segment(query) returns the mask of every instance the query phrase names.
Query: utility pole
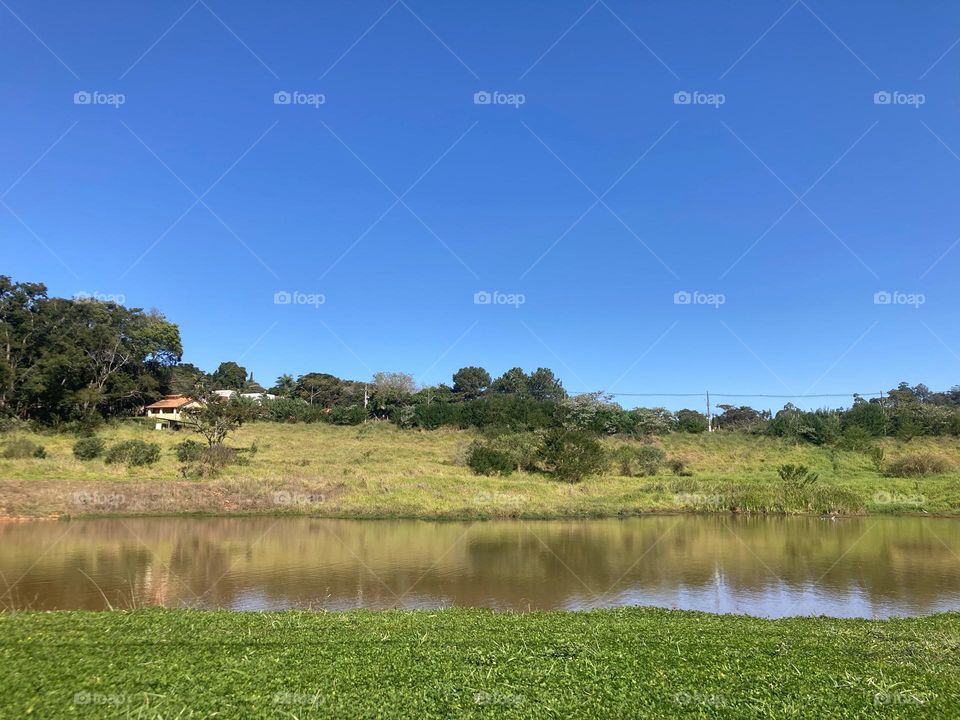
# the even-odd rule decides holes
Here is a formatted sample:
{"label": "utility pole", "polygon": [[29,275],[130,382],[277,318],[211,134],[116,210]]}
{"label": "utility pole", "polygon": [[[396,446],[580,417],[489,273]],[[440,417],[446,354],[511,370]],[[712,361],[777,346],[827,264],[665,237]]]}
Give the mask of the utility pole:
{"label": "utility pole", "polygon": [[706,393],[706,404],[707,412],[708,428],[708,432],[713,432],[711,407],[709,390]]}

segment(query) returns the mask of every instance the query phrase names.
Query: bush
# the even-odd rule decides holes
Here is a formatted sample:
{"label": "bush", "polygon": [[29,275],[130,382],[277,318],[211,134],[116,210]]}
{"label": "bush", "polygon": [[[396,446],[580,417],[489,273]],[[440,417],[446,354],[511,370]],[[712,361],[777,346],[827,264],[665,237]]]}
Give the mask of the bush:
{"label": "bush", "polygon": [[175,449],[177,460],[181,462],[195,462],[202,459],[207,448],[207,446],[195,440],[185,440],[177,445]]}
{"label": "bush", "polygon": [[91,460],[102,455],[105,449],[105,442],[102,438],[94,437],[84,437],[77,440],[73,446],[73,453],[75,457],[81,460]]}
{"label": "bush", "polygon": [[2,453],[2,457],[6,459],[15,459],[36,458],[41,459],[46,457],[46,452],[43,447],[25,438],[21,438],[7,442]]}
{"label": "bush", "polygon": [[785,464],[778,467],[778,473],[780,477],[785,483],[798,489],[802,489],[817,482],[819,478],[819,474],[811,471],[806,466],[802,465]]}
{"label": "bush", "polygon": [[141,440],[130,440],[115,444],[107,451],[105,459],[108,464],[124,463],[129,466],[140,466],[153,464],[160,459],[160,446],[155,443],[148,443]]}
{"label": "bush", "polygon": [[692,433],[696,434],[708,431],[708,422],[706,416],[698,411],[687,409],[683,409],[676,412],[676,429],[681,432]]}
{"label": "bush", "polygon": [[630,477],[637,476],[649,476],[656,475],[665,461],[666,456],[664,451],[658,447],[650,445],[644,445],[639,447],[621,446],[614,451],[613,459],[621,475]]}
{"label": "bush", "polygon": [[545,469],[559,479],[569,482],[577,482],[587,475],[602,472],[606,463],[606,458],[602,447],[595,437],[580,431],[558,428],[549,432],[545,437],[539,454]]}
{"label": "bush", "polygon": [[884,474],[890,477],[919,477],[931,474],[940,474],[946,472],[949,468],[949,464],[941,458],[925,454],[914,454],[902,457],[890,462],[885,469]]}
{"label": "bush", "polygon": [[668,467],[674,475],[682,477],[692,477],[694,473],[687,468],[687,460],[680,458],[674,458],[667,461],[667,465]]}
{"label": "bush", "polygon": [[514,463],[509,454],[478,442],[474,442],[469,449],[467,457],[467,463],[474,473],[480,475],[510,475],[514,469]]}

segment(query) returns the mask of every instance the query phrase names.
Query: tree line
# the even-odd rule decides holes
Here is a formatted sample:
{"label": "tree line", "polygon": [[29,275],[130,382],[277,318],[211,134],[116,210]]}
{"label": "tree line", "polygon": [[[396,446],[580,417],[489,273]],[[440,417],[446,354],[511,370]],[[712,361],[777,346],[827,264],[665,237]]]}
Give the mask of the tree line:
{"label": "tree line", "polygon": [[569,396],[551,368],[538,368],[529,373],[517,366],[495,377],[479,365],[460,368],[448,382],[419,388],[411,375],[399,372],[379,372],[368,381],[342,379],[328,373],[283,374],[266,389],[239,362],[225,361],[210,373],[181,360],[183,353],[179,329],[159,312],[85,298],[50,298],[43,283],[18,282],[0,275],[0,417],[11,417],[46,425],[90,425],[109,418],[139,415],[145,405],[171,393],[206,398],[214,389],[277,395],[246,409],[250,419],[286,422],[325,422],[351,425],[374,419],[391,421],[402,427],[435,429],[443,426],[527,431],[560,427],[573,428],[596,435],[648,436],[676,432],[699,433],[715,430],[765,434],[823,445],[887,436],[960,435],[960,385],[945,392],[934,392],[925,386],[902,383],[878,399],[855,396],[849,408],[804,411],[789,404],[775,414],[747,406],[721,405],[709,424],[704,413],[694,409],[624,408],[603,392]]}

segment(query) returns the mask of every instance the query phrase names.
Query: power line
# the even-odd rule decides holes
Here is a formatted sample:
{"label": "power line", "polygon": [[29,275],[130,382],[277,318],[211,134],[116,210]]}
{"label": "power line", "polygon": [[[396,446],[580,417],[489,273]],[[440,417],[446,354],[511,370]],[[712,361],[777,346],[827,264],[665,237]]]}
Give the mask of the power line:
{"label": "power line", "polygon": [[[848,398],[858,395],[864,397],[881,397],[885,393],[861,393],[807,394],[784,395],[768,394],[747,394],[719,393],[709,392],[710,397],[743,398],[774,398],[779,399],[802,398]],[[605,393],[613,396],[636,397],[704,397],[707,393],[703,392],[695,393],[642,393],[620,392]]]}

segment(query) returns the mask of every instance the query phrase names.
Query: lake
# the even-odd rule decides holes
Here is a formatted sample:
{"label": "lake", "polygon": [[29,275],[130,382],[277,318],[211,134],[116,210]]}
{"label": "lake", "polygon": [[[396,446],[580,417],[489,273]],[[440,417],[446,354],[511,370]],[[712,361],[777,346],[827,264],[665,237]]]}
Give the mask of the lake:
{"label": "lake", "polygon": [[640,605],[775,617],[816,614],[843,617],[907,616],[960,609],[960,520],[908,517],[872,517],[840,519],[683,515],[601,520],[437,522],[406,520],[341,520],[281,517],[207,518],[120,518],[0,524],[0,608],[95,609],[153,606],[261,610],[295,608],[313,609],[484,607],[502,610],[569,610]]}

